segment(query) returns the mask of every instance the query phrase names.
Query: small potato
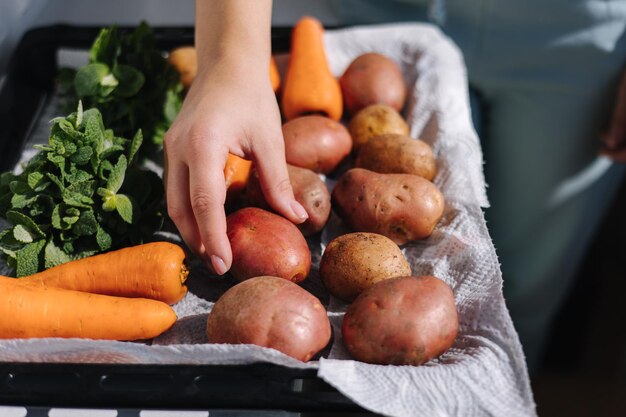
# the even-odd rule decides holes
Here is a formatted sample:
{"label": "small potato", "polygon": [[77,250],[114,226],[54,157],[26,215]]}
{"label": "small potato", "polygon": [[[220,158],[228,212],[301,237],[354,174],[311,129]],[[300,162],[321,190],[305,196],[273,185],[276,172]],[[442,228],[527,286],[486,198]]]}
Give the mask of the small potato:
{"label": "small potato", "polygon": [[395,277],[410,275],[411,271],[409,263],[398,246],[388,238],[379,234],[358,232],[342,235],[332,240],[325,249],[320,263],[319,274],[329,293],[348,302],[352,301],[363,291],[378,282]]}
{"label": "small potato", "polygon": [[224,293],[214,305],[208,317],[207,326],[207,335],[210,343],[251,344],[275,349],[299,360],[306,362],[327,345],[331,336],[330,323],[325,309],[318,299],[299,286],[281,278],[270,276],[262,276],[252,278],[236,285]]}
{"label": "small potato", "polygon": [[349,131],[352,138],[353,150],[358,151],[362,145],[363,145],[373,137],[385,134],[396,134],[409,135],[409,126],[403,118],[395,109],[383,104],[377,104],[368,106],[357,113],[351,120],[349,124]]}
{"label": "small potato", "polygon": [[396,63],[384,55],[376,53],[366,53],[356,58],[348,67],[339,80],[347,110],[353,115],[370,104],[386,104],[398,111],[403,109],[407,93],[407,88],[402,73]]}
{"label": "small potato", "polygon": [[342,326],[342,333],[345,345],[353,357],[360,361],[376,364],[411,365],[419,365],[439,356],[452,346],[458,332],[458,316],[452,290],[448,285],[438,278],[431,276],[412,277],[408,276],[382,281],[362,293],[350,306],[345,314]]}
{"label": "small potato", "polygon": [[332,172],[343,159],[350,153],[352,146],[352,140],[348,131],[342,124],[327,117],[316,115],[309,115],[293,119],[284,124],[282,128],[285,144],[286,159],[289,164],[326,174]]}
{"label": "small potato", "polygon": [[433,183],[418,176],[407,174],[380,174],[360,168],[353,168],[341,176],[331,195],[332,207],[348,226],[357,231],[378,233],[388,237],[399,245],[418,239],[426,238],[430,235],[443,214],[444,206],[443,195]]}
{"label": "small potato", "polygon": [[[288,173],[293,190],[295,199],[304,207],[309,216],[307,220],[297,226],[304,235],[307,236],[317,233],[324,227],[329,217],[331,209],[330,194],[325,184],[316,173],[308,169],[296,167],[292,165],[288,165]],[[246,192],[249,204],[255,206],[268,210],[270,209],[269,205],[266,201],[262,191],[257,171],[253,170],[248,181]]]}
{"label": "small potato", "polygon": [[277,276],[295,282],[302,282],[307,276],[311,267],[311,254],[304,236],[292,222],[276,214],[254,207],[247,207],[231,213],[227,218],[227,234],[231,245],[233,257],[232,266],[230,270],[232,276],[240,282],[255,276],[268,275]]}
{"label": "small potato", "polygon": [[197,57],[195,47],[191,46],[184,46],[175,49],[169,52],[168,61],[176,70],[180,75],[181,82],[186,89],[190,87],[197,74]]}
{"label": "small potato", "polygon": [[372,138],[360,148],[354,166],[366,169],[380,173],[400,173],[416,175],[432,181],[436,173],[436,164],[432,149],[426,142],[405,135],[393,134],[387,134]]}

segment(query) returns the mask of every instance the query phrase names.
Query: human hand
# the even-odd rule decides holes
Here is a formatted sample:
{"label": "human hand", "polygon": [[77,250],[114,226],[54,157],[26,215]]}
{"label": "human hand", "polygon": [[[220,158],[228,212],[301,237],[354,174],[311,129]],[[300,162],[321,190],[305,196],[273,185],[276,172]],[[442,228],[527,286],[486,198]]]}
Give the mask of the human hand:
{"label": "human hand", "polygon": [[294,223],[302,223],[308,216],[304,209],[294,198],[287,171],[280,115],[277,102],[269,81],[269,73],[257,68],[251,69],[239,62],[221,62],[211,67],[210,71],[199,72],[187,95],[180,113],[165,137],[165,170],[164,175],[168,213],[176,225],[187,246],[218,274],[223,274],[231,267],[232,253],[226,233],[226,222],[224,208],[226,189],[224,178],[224,167],[229,153],[252,160],[256,167],[265,197],[272,208]]}
{"label": "human hand", "polygon": [[601,139],[603,146],[601,154],[605,155],[617,162],[622,163],[626,163],[626,71],[624,71],[621,78],[618,91],[607,130],[601,134]]}

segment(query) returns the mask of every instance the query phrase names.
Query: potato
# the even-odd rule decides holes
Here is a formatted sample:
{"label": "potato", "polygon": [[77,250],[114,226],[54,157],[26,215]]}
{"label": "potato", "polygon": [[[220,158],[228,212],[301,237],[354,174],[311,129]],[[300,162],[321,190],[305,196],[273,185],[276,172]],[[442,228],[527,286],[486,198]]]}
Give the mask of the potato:
{"label": "potato", "polygon": [[387,237],[374,233],[362,233],[358,232],[342,235],[332,240],[325,249],[320,264],[319,270],[320,276],[329,293],[348,302],[352,301],[363,291],[378,282],[394,277],[410,275],[411,271],[410,265],[398,246]]}
{"label": "potato", "polygon": [[433,276],[423,276],[417,277],[407,276],[379,282],[362,293],[350,306],[345,314],[342,326],[343,340],[348,350],[354,358],[360,361],[377,364],[412,365],[420,365],[442,354],[452,346],[458,332],[458,317],[453,294],[449,286],[441,280]]}
{"label": "potato", "polygon": [[372,138],[360,148],[354,166],[366,169],[380,173],[400,173],[417,175],[431,181],[434,177],[436,173],[436,164],[432,149],[426,142],[405,135],[393,134],[387,134]]}
{"label": "potato", "polygon": [[197,73],[197,57],[195,48],[192,46],[184,46],[175,49],[169,52],[168,61],[180,75],[181,82],[186,89],[190,87]]}
{"label": "potato", "polygon": [[299,286],[281,278],[270,276],[259,276],[235,285],[223,294],[214,305],[208,317],[207,326],[207,335],[210,343],[252,344],[275,349],[302,361],[307,361],[327,345],[331,336],[330,323],[325,309],[318,299]]}
{"label": "potato", "polygon": [[267,275],[277,276],[295,282],[301,282],[307,277],[311,266],[311,255],[305,238],[296,226],[288,220],[276,214],[254,207],[247,207],[231,213],[227,218],[227,234],[231,245],[233,257],[232,266],[230,272],[235,279],[242,281],[256,276]]}
{"label": "potato", "polygon": [[384,55],[376,53],[366,53],[356,58],[348,67],[339,80],[347,110],[353,115],[370,104],[386,104],[398,111],[403,109],[407,93],[407,88],[402,73],[396,63]]}
{"label": "potato", "polygon": [[[325,184],[318,175],[311,170],[290,165],[288,165],[288,173],[293,190],[295,199],[302,205],[310,217],[303,223],[297,225],[303,235],[308,236],[316,233],[324,227],[329,217],[331,209],[330,194]],[[248,181],[246,192],[249,205],[256,206],[267,210],[271,209],[266,201],[261,187],[257,171],[253,170]]]}
{"label": "potato", "polygon": [[285,144],[286,160],[290,164],[326,174],[332,172],[343,159],[350,153],[352,146],[352,140],[348,131],[342,124],[327,117],[316,115],[309,115],[293,119],[284,124],[282,128]]}
{"label": "potato", "polygon": [[444,199],[442,194],[434,184],[418,176],[407,174],[380,174],[360,168],[353,168],[341,176],[334,189],[331,197],[332,207],[348,226],[357,231],[378,233],[388,237],[399,245],[418,239],[429,237],[442,215],[444,208]]}
{"label": "potato", "polygon": [[349,124],[349,131],[352,138],[353,150],[358,152],[359,148],[373,137],[385,134],[396,134],[409,135],[409,126],[399,113],[394,109],[386,105],[381,104],[377,104],[366,107],[355,115],[351,120]]}

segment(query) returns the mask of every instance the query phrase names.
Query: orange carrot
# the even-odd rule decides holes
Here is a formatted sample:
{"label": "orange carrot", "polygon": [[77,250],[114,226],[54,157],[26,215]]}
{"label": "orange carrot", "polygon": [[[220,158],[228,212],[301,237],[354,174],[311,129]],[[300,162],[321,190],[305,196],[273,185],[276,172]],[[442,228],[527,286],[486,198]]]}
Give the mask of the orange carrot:
{"label": "orange carrot", "polygon": [[167,242],[152,242],[68,262],[35,274],[17,279],[21,283],[33,283],[46,286],[106,295],[155,299],[170,304],[180,301],[187,292],[187,287],[183,284],[189,273],[184,263],[185,254],[180,246]]}
{"label": "orange carrot", "polygon": [[163,302],[148,299],[115,297],[37,285],[21,284],[19,279],[0,277],[0,338],[78,337],[82,338],[120,340],[133,340],[153,338],[170,328],[175,322],[177,317],[172,308]]}
{"label": "orange carrot", "polygon": [[197,73],[197,57],[195,48],[192,46],[183,46],[170,51],[168,58],[168,62],[173,66],[175,70],[179,73],[181,82],[186,89],[190,87]]}
{"label": "orange carrot", "polygon": [[[183,46],[172,50],[169,52],[168,61],[180,75],[181,82],[186,89],[190,87],[197,74],[197,69],[198,67],[196,49],[192,46]],[[273,90],[277,92],[280,87],[280,75],[273,56],[272,55],[270,62],[270,79]]]}
{"label": "orange carrot", "polygon": [[276,93],[280,89],[281,81],[280,76],[276,62],[273,56],[272,56],[270,60],[270,79],[273,91]]}
{"label": "orange carrot", "polygon": [[252,166],[252,161],[244,159],[232,154],[229,154],[224,171],[225,181],[227,189],[227,199],[226,197],[227,204],[231,203],[238,197],[241,192],[245,188],[249,178]]}
{"label": "orange carrot", "polygon": [[310,17],[304,17],[296,23],[292,32],[291,48],[289,61],[282,96],[282,110],[287,120],[307,114],[321,113],[336,121],[341,118],[343,110],[342,94],[338,80],[331,74],[327,61],[323,41],[323,27],[319,21]]}

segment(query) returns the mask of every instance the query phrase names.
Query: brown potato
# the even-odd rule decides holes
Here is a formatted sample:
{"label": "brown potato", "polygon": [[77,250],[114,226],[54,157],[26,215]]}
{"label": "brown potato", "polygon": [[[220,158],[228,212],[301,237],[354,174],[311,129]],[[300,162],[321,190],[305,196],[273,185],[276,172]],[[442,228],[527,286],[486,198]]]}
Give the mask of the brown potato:
{"label": "brown potato", "polygon": [[327,345],[331,336],[330,323],[325,309],[318,299],[299,286],[281,278],[270,276],[262,276],[249,279],[231,288],[220,297],[213,307],[208,317],[207,326],[207,334],[209,343],[252,344],[275,349],[302,361],[307,361]]}
{"label": "brown potato", "polygon": [[195,48],[192,46],[184,46],[175,49],[169,52],[168,61],[176,70],[180,75],[181,82],[186,89],[190,87],[197,73],[197,57]]}
{"label": "brown potato", "polygon": [[324,250],[319,269],[320,277],[330,294],[349,302],[354,300],[361,292],[380,281],[394,277],[410,275],[411,271],[410,265],[398,246],[388,238],[380,234],[359,232],[342,235],[332,240]]}
{"label": "brown potato", "polygon": [[363,144],[373,137],[385,134],[396,134],[409,135],[409,126],[403,118],[395,109],[383,104],[377,104],[368,106],[357,113],[351,120],[349,124],[349,131],[352,138],[353,150],[358,151]]}
{"label": "brown potato", "polygon": [[394,61],[384,55],[376,53],[366,53],[356,58],[348,67],[339,80],[347,110],[353,115],[370,104],[386,104],[398,111],[403,109],[407,93],[407,88],[401,71]]}
{"label": "brown potato", "polygon": [[316,115],[309,115],[293,119],[284,124],[282,128],[285,144],[286,159],[289,164],[326,174],[332,172],[343,159],[350,153],[352,146],[352,140],[348,131],[342,124],[327,117]]}
{"label": "brown potato", "polygon": [[353,357],[360,361],[377,364],[412,365],[419,365],[439,356],[452,346],[458,332],[458,316],[452,290],[445,282],[433,276],[412,277],[408,276],[382,281],[363,292],[350,306],[345,314],[342,326],[342,333],[345,345]]}
{"label": "brown potato", "polygon": [[305,238],[296,226],[288,220],[276,214],[254,207],[247,207],[231,213],[227,218],[227,234],[231,245],[233,257],[232,266],[230,270],[232,276],[237,280],[242,281],[256,276],[269,275],[280,277],[295,282],[301,282],[307,277],[311,266],[311,255]]}
{"label": "brown potato", "polygon": [[[306,237],[316,233],[324,227],[329,217],[331,209],[330,194],[325,184],[317,174],[308,169],[297,167],[292,165],[288,165],[288,173],[293,190],[295,199],[304,207],[309,216],[307,220],[297,226]],[[249,205],[256,206],[267,210],[271,209],[266,201],[262,191],[257,171],[253,170],[248,181],[246,192]]]}
{"label": "brown potato", "polygon": [[355,230],[378,233],[388,237],[400,245],[413,240],[426,238],[430,235],[443,214],[444,206],[443,195],[433,183],[418,176],[407,174],[380,174],[360,168],[353,168],[341,176],[331,195],[332,207],[348,226]]}
{"label": "brown potato", "polygon": [[432,149],[426,142],[405,135],[393,134],[387,134],[372,138],[360,148],[354,166],[366,169],[380,173],[400,173],[416,175],[424,178],[430,181],[435,177],[436,171],[436,164]]}

